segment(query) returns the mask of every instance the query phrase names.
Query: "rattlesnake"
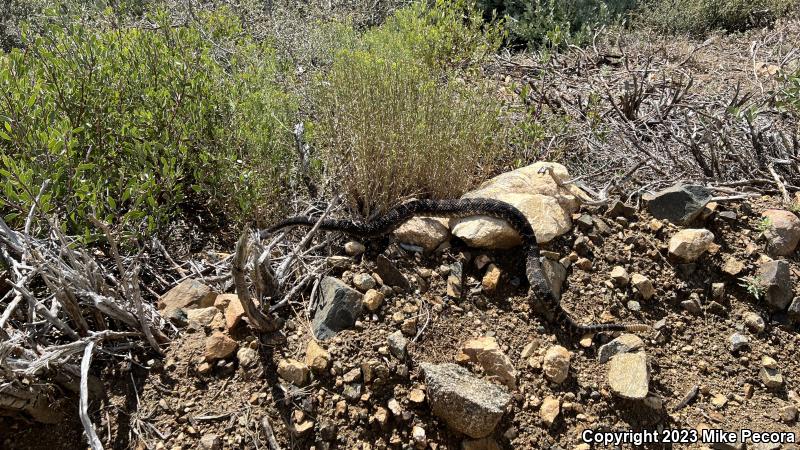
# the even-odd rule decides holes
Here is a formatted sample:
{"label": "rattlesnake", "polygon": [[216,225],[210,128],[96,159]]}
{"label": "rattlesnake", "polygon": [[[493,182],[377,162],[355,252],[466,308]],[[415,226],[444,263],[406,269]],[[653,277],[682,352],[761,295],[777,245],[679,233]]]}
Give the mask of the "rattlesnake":
{"label": "rattlesnake", "polygon": [[[649,327],[643,324],[621,324],[617,323],[599,324],[579,324],[564,310],[552,291],[544,275],[540,260],[540,253],[534,232],[527,218],[515,207],[499,200],[478,198],[455,200],[413,200],[395,207],[379,218],[368,222],[358,222],[350,220],[332,219],[324,219],[318,228],[330,231],[340,231],[357,238],[372,238],[390,233],[411,217],[420,215],[453,218],[459,218],[471,216],[489,216],[503,220],[520,234],[526,253],[526,275],[531,287],[531,294],[539,299],[552,316],[553,320],[573,336],[577,336],[606,331],[647,331]],[[297,216],[285,220],[261,232],[262,237],[287,227],[300,226],[310,227],[317,224],[317,219],[305,216]]]}

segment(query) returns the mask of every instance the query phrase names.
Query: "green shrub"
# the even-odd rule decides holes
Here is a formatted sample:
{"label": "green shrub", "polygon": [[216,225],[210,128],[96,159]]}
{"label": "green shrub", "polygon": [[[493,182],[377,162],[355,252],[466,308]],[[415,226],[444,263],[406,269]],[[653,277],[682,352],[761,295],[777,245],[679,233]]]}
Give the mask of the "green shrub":
{"label": "green shrub", "polygon": [[154,231],[188,206],[197,214],[208,209],[223,213],[233,220],[249,219],[260,213],[259,205],[271,207],[288,187],[292,158],[290,128],[296,112],[295,102],[276,82],[282,76],[272,48],[243,37],[237,19],[223,11],[200,16],[200,24],[172,27],[165,14],[158,15],[153,29],[109,29],[85,27],[77,23],[65,27],[51,26],[46,32],[27,40],[24,51],[16,49],[0,58],[0,171],[3,194],[0,198],[0,210],[10,222],[20,222],[45,178],[52,182],[40,205],[45,213],[59,213],[68,232],[83,233],[89,229],[88,214],[132,231]]}
{"label": "green shrub", "polygon": [[498,49],[503,39],[502,22],[484,26],[482,18],[474,3],[461,0],[436,0],[431,6],[423,2],[416,2],[395,12],[381,26],[370,29],[364,35],[362,39],[363,48],[371,53],[394,59],[405,59],[422,62],[431,67],[440,68],[464,67],[481,60]]}
{"label": "green shrub", "polygon": [[486,94],[456,81],[440,81],[441,73],[423,64],[387,59],[366,51],[345,51],[339,54],[320,92],[320,128],[318,132],[322,154],[341,190],[346,193],[352,205],[366,216],[377,210],[383,210],[410,196],[452,197],[460,195],[476,182],[476,175],[503,151],[503,140],[498,118],[498,104]]}
{"label": "green shrub", "polygon": [[793,11],[797,11],[798,0],[651,0],[643,3],[636,14],[636,22],[659,31],[673,33],[685,33],[697,36],[702,36],[714,30],[741,31],[751,28],[769,25],[777,19]]}
{"label": "green shrub", "polygon": [[483,9],[485,19],[490,20],[494,16],[505,17],[512,43],[525,44],[533,48],[546,44],[556,46],[567,44],[582,44],[590,40],[592,29],[615,22],[625,13],[635,6],[637,0],[572,0],[568,1],[548,0],[482,0],[478,3]]}

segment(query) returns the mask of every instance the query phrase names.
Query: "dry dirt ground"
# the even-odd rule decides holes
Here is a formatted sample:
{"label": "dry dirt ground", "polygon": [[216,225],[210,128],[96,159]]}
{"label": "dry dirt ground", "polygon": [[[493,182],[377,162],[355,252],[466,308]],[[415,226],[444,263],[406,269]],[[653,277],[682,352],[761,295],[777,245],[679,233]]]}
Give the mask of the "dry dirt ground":
{"label": "dry dirt ground", "polygon": [[[223,448],[268,448],[264,422],[269,423],[282,448],[410,448],[412,425],[424,428],[429,443],[440,448],[459,448],[464,438],[431,415],[427,402],[411,402],[409,392],[425,385],[418,368],[420,362],[452,362],[464,341],[484,335],[494,336],[520,372],[510,408],[492,436],[504,448],[577,448],[582,429],[634,430],[668,428],[694,428],[703,423],[727,430],[800,431],[798,421],[784,422],[778,410],[790,403],[790,391],[798,391],[800,334],[784,314],[772,313],[741,286],[741,277],[754,274],[759,247],[759,212],[778,203],[771,197],[743,203],[728,203],[719,208],[736,212],[737,219],[729,222],[714,214],[703,225],[714,233],[719,249],[704,256],[692,269],[667,261],[665,243],[678,228],[667,224],[653,232],[646,212],[627,219],[610,217],[595,209],[584,210],[609,225],[606,231],[576,229],[546,248],[562,256],[571,253],[577,236],[588,235],[592,244],[587,256],[594,262],[591,270],[570,269],[561,302],[580,322],[601,321],[606,317],[652,324],[664,320],[658,330],[642,334],[651,372],[650,393],[663,400],[663,409],[655,410],[639,402],[618,400],[608,391],[605,365],[597,361],[597,346],[613,336],[599,336],[589,349],[566,338],[566,334],[529,310],[521,254],[511,251],[486,253],[502,268],[504,291],[489,297],[475,291],[482,275],[473,262],[465,265],[465,294],[462,300],[446,301],[446,283],[440,268],[473,251],[457,244],[442,254],[423,256],[376,243],[350,271],[372,273],[376,252],[386,251],[420,292],[391,296],[376,315],[363,317],[357,329],[343,332],[322,344],[332,355],[331,373],[314,376],[312,383],[300,390],[277,377],[277,363],[286,357],[302,360],[310,334],[305,311],[296,311],[281,333],[258,337],[241,327],[235,335],[240,344],[258,349],[260,360],[256,368],[246,369],[232,363],[201,376],[197,371],[208,330],[190,324],[170,346],[164,360],[142,360],[106,377],[115,380],[107,402],[95,419],[99,429],[110,433],[113,448],[198,448],[200,437],[214,433],[222,438]],[[563,384],[548,383],[539,367],[520,357],[521,349],[534,340],[544,348],[559,342],[574,353],[569,378]],[[608,287],[609,270],[617,264],[648,276],[657,288],[653,299],[640,300],[641,312],[630,311],[627,302],[638,297],[631,288]],[[378,361],[391,373],[384,384],[365,383],[361,395],[347,401],[343,396],[343,374],[369,361]],[[392,317],[399,311],[406,317],[417,316],[422,333],[409,347],[409,356],[404,362],[386,353],[386,337],[401,327]],[[723,308],[696,315],[685,312],[679,303],[695,295],[707,306],[711,282],[725,282]],[[760,359],[767,354],[778,361],[786,383],[778,392],[765,389],[759,379]],[[552,427],[543,425],[538,406],[547,395],[561,399],[563,410]],[[742,325],[744,313],[756,312],[766,320],[766,331],[755,335]],[[750,337],[749,350],[729,352],[728,336],[737,331]],[[721,267],[730,256],[745,263],[745,270],[735,278],[723,273]],[[382,422],[378,410],[395,398],[403,412]],[[309,418],[316,426],[299,436],[290,427]],[[673,411],[693,386],[699,387],[698,395],[679,411]],[[790,258],[794,281],[800,276],[800,262],[795,254]],[[726,396],[726,405],[717,407],[710,402],[718,395]],[[128,439],[133,429],[144,440]]]}

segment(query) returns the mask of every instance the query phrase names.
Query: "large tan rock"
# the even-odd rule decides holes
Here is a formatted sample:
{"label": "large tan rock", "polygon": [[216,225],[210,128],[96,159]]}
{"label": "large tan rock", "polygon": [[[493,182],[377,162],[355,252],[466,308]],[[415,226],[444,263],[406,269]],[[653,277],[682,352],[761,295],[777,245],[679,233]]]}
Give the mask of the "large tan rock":
{"label": "large tan rock", "polygon": [[414,217],[404,223],[393,232],[398,241],[420,246],[427,252],[433,251],[443,242],[449,238],[450,234],[446,219],[423,217]]}
{"label": "large tan rock", "polygon": [[607,376],[609,385],[613,393],[618,396],[623,398],[637,400],[642,400],[646,397],[649,390],[649,372],[647,364],[646,355],[642,352],[636,353],[626,353],[618,354],[612,357],[609,363],[608,372]]}
{"label": "large tan rock", "polygon": [[714,235],[711,231],[704,229],[684,229],[675,234],[670,240],[668,249],[671,256],[683,262],[692,262],[696,260],[711,247],[714,240]]}
{"label": "large tan rock", "polygon": [[556,345],[549,348],[546,353],[543,362],[543,368],[546,378],[555,383],[559,384],[566,380],[569,373],[571,354],[567,349],[559,345]]}
{"label": "large tan rock", "polygon": [[162,316],[167,317],[171,316],[174,311],[178,309],[204,308],[209,306],[213,306],[216,295],[208,286],[194,279],[187,279],[178,284],[160,298],[157,303],[157,307],[161,312]]}
{"label": "large tan rock", "polygon": [[314,340],[310,340],[307,346],[305,356],[305,364],[311,368],[315,373],[324,373],[330,364],[331,360],[331,354],[323,348]]}
{"label": "large tan rock", "polygon": [[[215,302],[215,305],[225,305],[224,312],[226,327],[229,331],[233,330],[240,322],[245,315],[244,309],[237,295],[235,294],[220,294]],[[223,300],[219,298],[223,296]]]}
{"label": "large tan rock", "polygon": [[238,346],[237,342],[228,336],[221,332],[215,332],[206,339],[206,346],[205,357],[207,361],[212,361],[227,358],[235,352]]}
{"label": "large tan rock", "polygon": [[279,362],[277,370],[278,374],[280,377],[296,386],[300,387],[305,386],[308,382],[310,374],[310,370],[307,365],[299,361],[292,359],[284,359]]}
{"label": "large tan rock", "polygon": [[[526,217],[533,227],[537,240],[543,243],[548,242],[570,230],[572,225],[570,216],[579,208],[580,200],[586,195],[574,186],[562,187],[557,184],[554,177],[562,182],[569,179],[569,175],[565,167],[555,163],[539,162],[534,164],[500,175],[482,184],[478,189],[465,194],[462,198],[489,198],[504,201],[518,208]],[[471,246],[482,248],[508,248],[521,244],[519,234],[503,221],[485,216],[476,216],[451,220],[450,224],[452,232]],[[553,175],[538,172],[544,166],[551,166]]]}

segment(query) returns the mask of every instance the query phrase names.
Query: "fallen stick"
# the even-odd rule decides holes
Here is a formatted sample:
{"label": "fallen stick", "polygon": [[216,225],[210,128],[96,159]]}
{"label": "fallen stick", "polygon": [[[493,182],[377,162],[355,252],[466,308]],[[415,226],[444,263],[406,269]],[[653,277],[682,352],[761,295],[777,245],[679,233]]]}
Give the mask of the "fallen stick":
{"label": "fallen stick", "polygon": [[87,344],[84,350],[81,365],[80,393],[79,412],[80,419],[87,437],[89,444],[93,450],[102,450],[103,446],[96,433],[88,415],[88,374],[95,342],[91,339]]}

